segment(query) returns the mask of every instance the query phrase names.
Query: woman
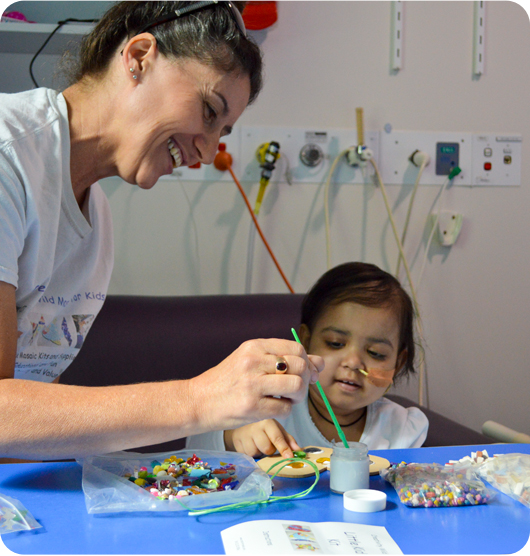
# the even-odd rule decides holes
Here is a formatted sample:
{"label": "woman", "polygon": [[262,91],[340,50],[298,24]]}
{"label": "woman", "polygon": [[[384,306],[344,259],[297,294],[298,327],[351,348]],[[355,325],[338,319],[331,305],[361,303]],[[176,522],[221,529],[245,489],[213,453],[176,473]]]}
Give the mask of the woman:
{"label": "woman", "polygon": [[[77,354],[92,323],[104,301],[112,268],[112,229],[108,204],[96,180],[115,175],[146,190],[178,166],[212,162],[221,136],[228,134],[246,106],[256,98],[261,85],[261,60],[258,47],[247,38],[238,8],[232,2],[121,2],[112,7],[83,42],[75,82],[61,94],[44,88],[13,95],[0,95],[0,378],[0,408],[4,425],[0,430],[0,455],[9,458],[53,458],[76,457],[151,444],[219,428],[232,428],[264,418],[289,414],[292,403],[300,402],[310,381],[315,381],[323,365],[321,358],[311,358],[294,342],[270,339],[247,342],[217,366],[192,380],[102,388],[85,388],[57,384],[60,375]],[[284,358],[290,370],[285,376],[275,373],[278,357]]]}

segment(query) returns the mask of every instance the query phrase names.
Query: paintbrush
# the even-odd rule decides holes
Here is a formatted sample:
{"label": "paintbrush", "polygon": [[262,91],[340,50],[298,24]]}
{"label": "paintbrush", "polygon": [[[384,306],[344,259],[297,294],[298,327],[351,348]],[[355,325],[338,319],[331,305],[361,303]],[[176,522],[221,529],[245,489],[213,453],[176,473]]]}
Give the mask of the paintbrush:
{"label": "paintbrush", "polygon": [[[329,413],[336,428],[338,434],[345,448],[349,448],[346,438],[338,422],[329,402],[319,381],[317,381],[316,385],[324,402]],[[294,328],[291,328],[292,333],[296,341],[301,344],[301,342]]]}

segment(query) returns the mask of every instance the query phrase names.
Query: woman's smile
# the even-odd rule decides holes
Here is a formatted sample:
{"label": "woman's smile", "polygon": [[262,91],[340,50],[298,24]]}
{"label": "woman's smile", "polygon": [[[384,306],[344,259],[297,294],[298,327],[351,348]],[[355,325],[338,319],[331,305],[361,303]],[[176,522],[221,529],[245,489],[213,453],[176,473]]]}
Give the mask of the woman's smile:
{"label": "woman's smile", "polygon": [[168,141],[168,150],[170,154],[172,161],[172,168],[178,168],[182,165],[184,165],[184,160],[183,155],[181,150],[176,143],[171,137]]}

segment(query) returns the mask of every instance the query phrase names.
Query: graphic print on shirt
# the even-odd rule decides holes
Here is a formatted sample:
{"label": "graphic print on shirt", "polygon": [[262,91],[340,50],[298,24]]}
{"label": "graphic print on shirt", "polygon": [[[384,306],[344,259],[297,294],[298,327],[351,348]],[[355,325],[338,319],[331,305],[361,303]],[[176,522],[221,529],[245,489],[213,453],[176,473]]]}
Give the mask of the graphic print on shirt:
{"label": "graphic print on shirt", "polygon": [[57,315],[55,313],[48,315],[43,311],[26,314],[19,324],[19,337],[15,371],[15,378],[22,378],[46,382],[50,382],[62,373],[76,356],[82,346],[95,317],[91,314]]}

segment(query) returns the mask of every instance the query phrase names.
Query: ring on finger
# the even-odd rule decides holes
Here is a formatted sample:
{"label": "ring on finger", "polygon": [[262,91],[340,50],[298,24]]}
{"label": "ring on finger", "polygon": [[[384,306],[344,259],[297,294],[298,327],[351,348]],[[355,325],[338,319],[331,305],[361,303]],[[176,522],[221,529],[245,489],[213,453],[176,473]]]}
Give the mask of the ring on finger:
{"label": "ring on finger", "polygon": [[278,357],[277,358],[275,367],[276,369],[276,374],[283,374],[287,372],[289,367],[287,362],[285,358],[280,356]]}

